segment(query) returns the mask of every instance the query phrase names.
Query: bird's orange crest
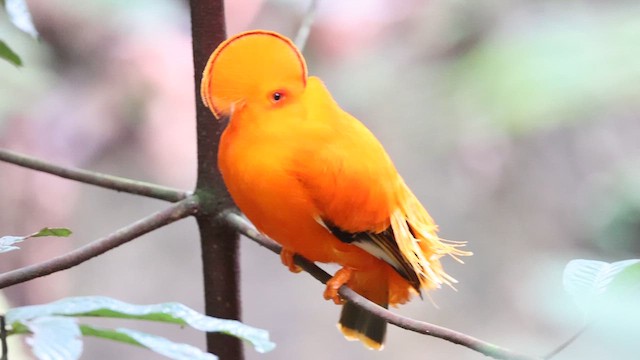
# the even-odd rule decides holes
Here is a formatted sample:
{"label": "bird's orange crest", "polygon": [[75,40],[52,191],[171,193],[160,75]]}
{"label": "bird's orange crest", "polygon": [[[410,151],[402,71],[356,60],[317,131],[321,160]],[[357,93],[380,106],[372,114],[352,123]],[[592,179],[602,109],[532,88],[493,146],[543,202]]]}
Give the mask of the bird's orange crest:
{"label": "bird's orange crest", "polygon": [[277,33],[263,30],[253,30],[238,34],[221,43],[210,57],[205,68],[201,85],[201,95],[203,101],[211,110],[217,118],[230,113],[249,102],[274,103],[285,97],[301,93],[306,85],[307,75],[307,69],[305,61],[302,55],[291,40]]}

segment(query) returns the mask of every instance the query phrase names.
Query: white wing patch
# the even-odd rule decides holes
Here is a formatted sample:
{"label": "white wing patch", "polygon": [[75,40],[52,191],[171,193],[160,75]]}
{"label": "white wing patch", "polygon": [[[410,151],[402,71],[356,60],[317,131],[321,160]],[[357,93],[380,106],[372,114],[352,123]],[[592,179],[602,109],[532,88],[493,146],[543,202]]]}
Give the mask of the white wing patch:
{"label": "white wing patch", "polygon": [[403,273],[404,271],[402,264],[388,253],[374,243],[372,242],[359,241],[355,241],[351,244],[360,248],[379,259],[384,261],[396,269],[398,272]]}
{"label": "white wing patch", "polygon": [[314,216],[314,220],[329,232],[331,233],[331,231],[320,216],[316,215]]}

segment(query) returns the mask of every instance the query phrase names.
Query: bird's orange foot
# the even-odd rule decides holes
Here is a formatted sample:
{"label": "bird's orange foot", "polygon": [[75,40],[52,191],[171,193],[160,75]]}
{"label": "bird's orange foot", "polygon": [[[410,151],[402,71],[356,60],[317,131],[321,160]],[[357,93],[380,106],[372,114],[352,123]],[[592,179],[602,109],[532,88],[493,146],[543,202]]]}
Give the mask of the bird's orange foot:
{"label": "bird's orange foot", "polygon": [[345,303],[338,293],[339,288],[350,280],[353,272],[353,269],[347,267],[343,267],[335,273],[335,274],[326,284],[326,288],[323,295],[326,300],[333,300],[335,304],[339,305]]}
{"label": "bird's orange foot", "polygon": [[294,260],[295,252],[292,251],[287,249],[283,248],[280,253],[280,257],[283,264],[288,267],[289,270],[294,273],[298,273],[302,271],[301,267],[295,264]]}

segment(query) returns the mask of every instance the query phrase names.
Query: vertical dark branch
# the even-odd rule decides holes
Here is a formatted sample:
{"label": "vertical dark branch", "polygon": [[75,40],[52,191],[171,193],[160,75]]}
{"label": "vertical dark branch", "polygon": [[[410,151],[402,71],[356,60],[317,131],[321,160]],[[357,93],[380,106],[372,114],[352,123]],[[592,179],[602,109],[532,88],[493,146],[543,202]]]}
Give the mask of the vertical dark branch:
{"label": "vertical dark branch", "polygon": [[2,350],[0,360],[8,360],[8,352],[7,339],[7,335],[6,324],[4,315],[0,315],[0,341],[2,348]]}
{"label": "vertical dark branch", "polygon": [[[222,318],[240,320],[241,313],[240,304],[238,256],[238,244],[237,233],[230,228],[217,221],[212,221],[207,217],[199,217],[197,221],[200,228],[204,282],[205,310],[207,315]],[[242,342],[237,338],[218,333],[207,333],[207,351],[216,354],[221,360],[243,360],[243,351]]]}
{"label": "vertical dark branch", "polygon": [[[205,107],[200,99],[200,84],[206,61],[217,45],[226,38],[223,0],[191,0],[192,39],[197,117],[198,170],[197,183],[195,192],[201,202],[201,211],[197,216],[197,222],[200,230],[204,280],[205,308],[207,315],[230,319],[240,319],[240,305],[238,257],[238,234],[223,222],[216,220],[216,215],[225,209],[233,206],[219,173],[217,163],[217,153],[220,136],[224,126],[224,122],[216,121],[209,110]],[[243,349],[240,340],[223,334],[209,333],[207,337],[207,351],[217,354],[222,360],[238,360],[243,358]]]}
{"label": "vertical dark branch", "polygon": [[201,101],[200,90],[200,85],[204,68],[209,57],[219,43],[226,39],[226,35],[223,0],[191,0],[192,42],[194,69],[197,119],[198,165],[197,190],[224,188],[221,178],[217,170],[217,150],[220,134],[224,127],[217,121]]}

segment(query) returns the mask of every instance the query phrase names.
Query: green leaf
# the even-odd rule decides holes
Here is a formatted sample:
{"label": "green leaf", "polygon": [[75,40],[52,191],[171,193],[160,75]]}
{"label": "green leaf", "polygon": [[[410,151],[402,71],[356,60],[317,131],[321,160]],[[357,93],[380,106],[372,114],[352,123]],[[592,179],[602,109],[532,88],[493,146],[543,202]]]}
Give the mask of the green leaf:
{"label": "green leaf", "polygon": [[78,327],[76,319],[64,317],[40,317],[23,322],[32,334],[32,336],[27,337],[26,342],[32,349],[33,353],[38,359],[45,360],[61,359],[70,360],[79,359],[82,352],[82,345],[80,328]]}
{"label": "green leaf", "polygon": [[31,235],[28,237],[43,237],[48,236],[63,237],[67,237],[71,235],[72,231],[66,228],[43,228],[38,232]]}
{"label": "green leaf", "polygon": [[199,313],[179,303],[167,303],[148,305],[134,305],[110,298],[98,296],[90,296],[88,297],[80,297],[68,298],[47,304],[21,307],[12,309],[7,312],[6,317],[8,323],[21,322],[35,318],[45,316],[62,315],[78,317],[87,316],[134,319],[147,320],[190,326],[200,331],[213,332],[220,332],[238,337],[251,343],[258,352],[266,352],[272,350],[276,345],[269,340],[268,331],[251,327],[238,321],[213,318]]}
{"label": "green leaf", "polygon": [[80,324],[79,326],[83,336],[90,336],[109,340],[142,347],[144,346],[133,338],[123,333],[113,329],[109,329],[101,328],[96,327],[85,324]]}
{"label": "green leaf", "polygon": [[617,274],[611,284],[611,288],[612,296],[619,298],[631,298],[640,294],[640,261],[638,261],[626,267]]}
{"label": "green leaf", "polygon": [[19,29],[35,38],[38,38],[38,33],[33,23],[32,18],[25,0],[5,0],[5,8],[9,17],[10,21]]}
{"label": "green leaf", "polygon": [[0,58],[1,58],[9,62],[18,67],[22,66],[22,60],[4,41],[0,40]]}
{"label": "green leaf", "polygon": [[29,238],[38,237],[52,236],[61,237],[68,237],[72,233],[71,230],[64,228],[44,228],[39,231],[35,233],[25,236],[5,236],[0,239],[0,253],[6,252],[14,250],[21,249],[17,246],[14,246],[14,244],[21,242]]}
{"label": "green leaf", "polygon": [[80,325],[80,330],[84,336],[91,336],[109,340],[116,341],[131,345],[140,346],[175,360],[188,360],[192,359],[197,360],[214,360],[218,358],[214,355],[204,352],[197,348],[186,344],[179,344],[158,336],[123,328],[113,329],[109,329],[99,328],[87,325]]}
{"label": "green leaf", "polygon": [[218,358],[214,355],[204,352],[190,345],[174,343],[164,338],[128,329],[121,328],[115,329],[109,329],[99,328],[87,325],[80,325],[83,336],[91,336],[143,347],[147,348],[157,353],[173,359],[186,359],[184,360],[194,359],[213,360]]}
{"label": "green leaf", "polygon": [[204,352],[190,345],[186,344],[175,343],[164,338],[158,336],[123,328],[115,329],[116,332],[126,335],[143,346],[159,354],[175,360],[214,360],[218,358],[215,355]]}
{"label": "green leaf", "polygon": [[565,269],[563,277],[563,282],[565,290],[573,297],[575,302],[583,311],[586,315],[590,315],[593,311],[598,310],[611,305],[606,305],[606,302],[611,299],[612,288],[619,288],[620,285],[612,286],[615,279],[615,283],[619,283],[618,277],[626,269],[640,263],[640,259],[635,259],[609,263],[593,260],[576,259],[569,262]]}

